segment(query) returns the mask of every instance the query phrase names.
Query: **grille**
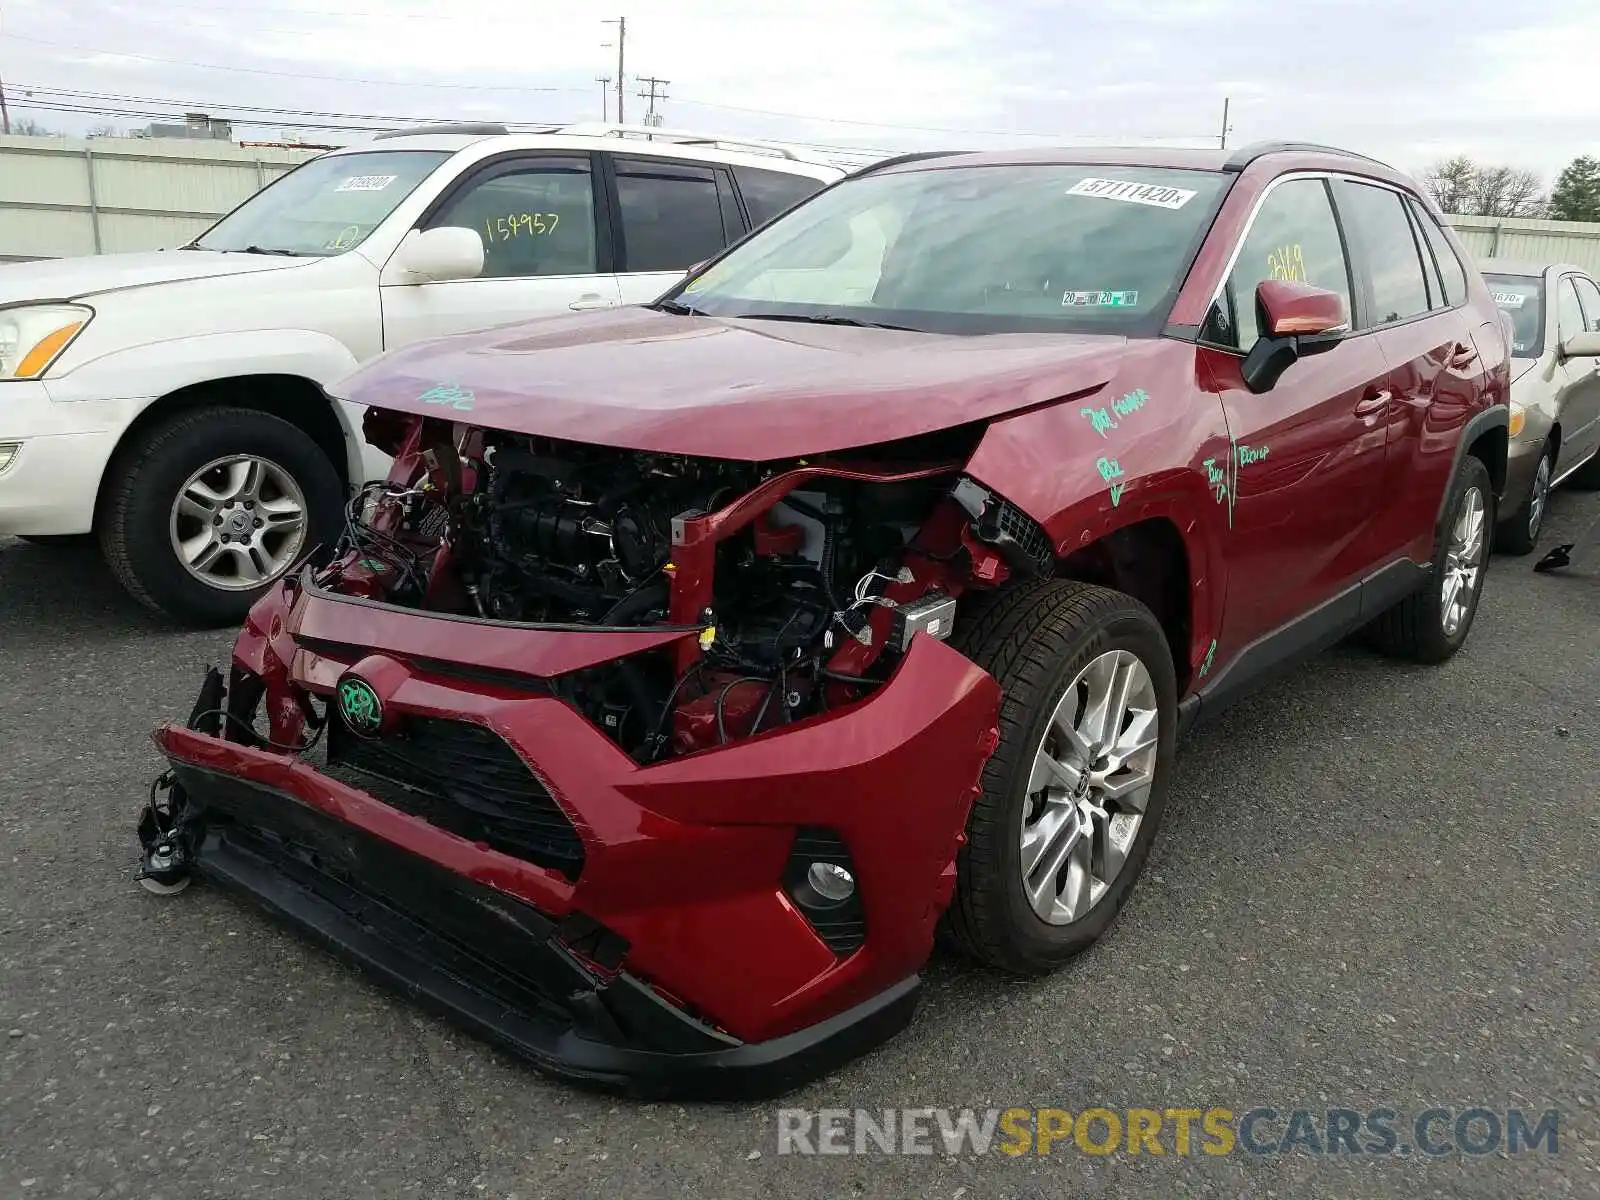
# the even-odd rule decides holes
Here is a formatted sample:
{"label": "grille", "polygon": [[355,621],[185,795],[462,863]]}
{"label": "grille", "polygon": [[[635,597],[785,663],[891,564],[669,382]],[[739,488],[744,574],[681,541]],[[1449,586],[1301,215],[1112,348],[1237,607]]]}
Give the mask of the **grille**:
{"label": "grille", "polygon": [[409,718],[395,734],[368,741],[354,736],[336,720],[330,722],[326,773],[339,781],[361,789],[386,804],[463,837],[533,863],[561,871],[574,881],[581,871],[585,855],[577,831],[551,795],[506,741],[484,726],[443,718]]}

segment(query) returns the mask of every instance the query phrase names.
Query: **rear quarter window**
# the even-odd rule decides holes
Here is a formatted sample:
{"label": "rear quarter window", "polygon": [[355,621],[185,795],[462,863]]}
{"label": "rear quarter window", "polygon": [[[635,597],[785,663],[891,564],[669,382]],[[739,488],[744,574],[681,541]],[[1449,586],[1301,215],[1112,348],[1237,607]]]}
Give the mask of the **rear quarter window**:
{"label": "rear quarter window", "polygon": [[805,176],[756,168],[734,167],[733,174],[753,227],[763,225],[821,189],[824,185],[822,181]]}

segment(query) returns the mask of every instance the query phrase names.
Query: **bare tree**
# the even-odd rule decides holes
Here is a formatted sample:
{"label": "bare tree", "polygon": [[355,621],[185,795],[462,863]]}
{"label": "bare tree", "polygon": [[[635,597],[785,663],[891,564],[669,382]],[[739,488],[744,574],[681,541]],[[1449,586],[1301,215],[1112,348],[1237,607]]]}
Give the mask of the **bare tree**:
{"label": "bare tree", "polygon": [[1422,183],[1444,212],[1453,214],[1510,217],[1530,217],[1542,215],[1546,206],[1541,179],[1536,173],[1507,166],[1489,166],[1478,163],[1462,154],[1434,165],[1423,173]]}
{"label": "bare tree", "polygon": [[97,138],[120,137],[124,136],[123,131],[118,127],[109,123],[93,125],[88,130],[86,136],[90,138]]}
{"label": "bare tree", "polygon": [[1478,173],[1470,212],[1475,215],[1502,217],[1537,217],[1543,215],[1546,205],[1540,177],[1534,172],[1501,166],[1481,168]]}
{"label": "bare tree", "polygon": [[1423,187],[1429,192],[1442,211],[1455,214],[1465,214],[1474,194],[1479,168],[1469,157],[1459,155],[1430,167],[1422,176]]}
{"label": "bare tree", "polygon": [[35,120],[28,118],[12,120],[11,127],[13,133],[24,136],[35,136],[46,137],[61,136],[59,132],[45,127]]}

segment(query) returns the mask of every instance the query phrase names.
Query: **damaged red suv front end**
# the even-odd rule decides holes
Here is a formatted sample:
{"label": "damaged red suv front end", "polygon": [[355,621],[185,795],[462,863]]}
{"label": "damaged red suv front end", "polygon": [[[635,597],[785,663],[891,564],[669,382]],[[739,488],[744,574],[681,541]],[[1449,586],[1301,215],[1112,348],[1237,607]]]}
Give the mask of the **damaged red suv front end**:
{"label": "damaged red suv front end", "polygon": [[190,720],[154,734],[171,767],[142,825],[145,877],[156,887],[196,873],[246,894],[402,988],[554,1073],[643,1094],[769,1095],[831,1068],[903,1027],[952,886],[966,818],[997,736],[998,684],[946,641],[960,594],[1028,570],[1038,529],[962,472],[972,435],[939,433],[837,455],[763,463],[587,445],[427,415],[372,408],[366,434],[395,458],[391,475],[352,502],[345,539],[331,562],[290,577],[258,602],[237,641],[229,673],[211,671]]}

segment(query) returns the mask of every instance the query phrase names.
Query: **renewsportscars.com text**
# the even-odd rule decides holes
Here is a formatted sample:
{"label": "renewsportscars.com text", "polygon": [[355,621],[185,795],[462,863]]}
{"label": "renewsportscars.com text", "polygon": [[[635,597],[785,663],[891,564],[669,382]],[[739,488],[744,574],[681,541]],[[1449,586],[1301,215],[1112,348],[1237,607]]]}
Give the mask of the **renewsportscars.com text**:
{"label": "renewsportscars.com text", "polygon": [[1223,1107],[1114,1108],[1094,1106],[1075,1112],[1060,1108],[954,1109],[781,1109],[776,1117],[779,1155],[945,1154],[950,1155],[1081,1153],[1091,1155],[1238,1155],[1424,1156],[1559,1153],[1559,1111],[1553,1108],[1537,1112],[1483,1107],[1430,1107],[1407,1114],[1392,1108],[1276,1109],[1264,1105],[1240,1111]]}

